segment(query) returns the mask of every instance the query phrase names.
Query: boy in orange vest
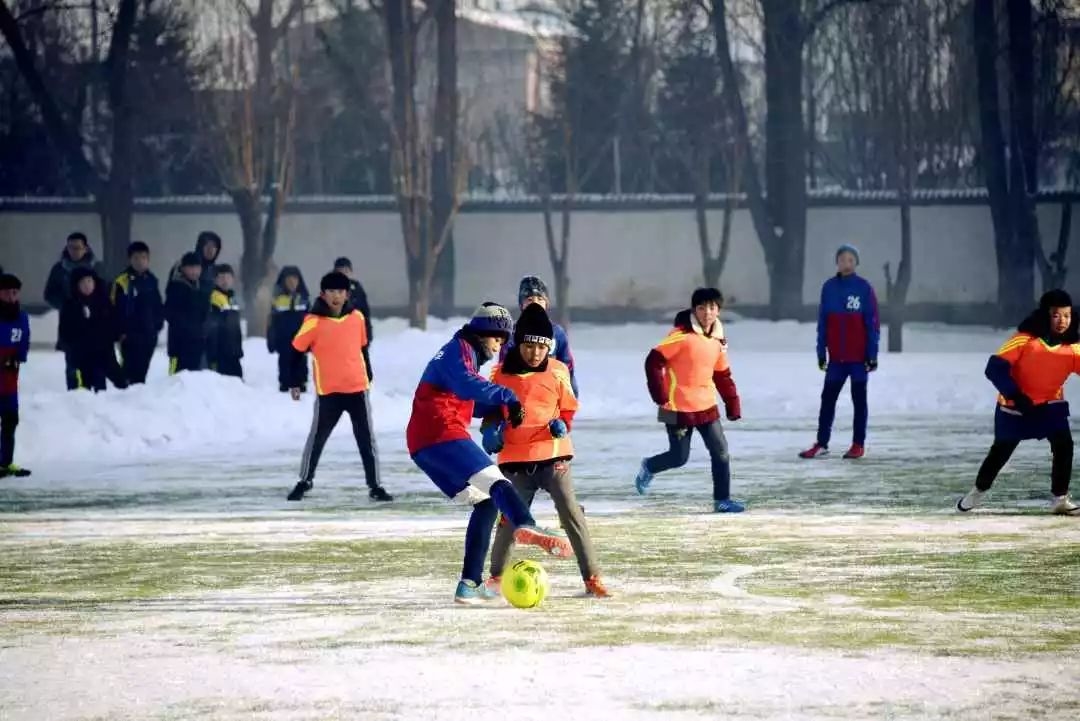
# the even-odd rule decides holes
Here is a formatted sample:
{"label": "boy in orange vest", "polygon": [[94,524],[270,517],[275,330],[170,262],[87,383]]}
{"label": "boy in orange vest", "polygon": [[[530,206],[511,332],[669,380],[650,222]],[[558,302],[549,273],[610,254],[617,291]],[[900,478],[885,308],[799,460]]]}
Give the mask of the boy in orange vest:
{"label": "boy in orange vest", "polygon": [[719,316],[723,301],[721,292],[714,288],[699,288],[692,293],[691,308],[676,314],[674,330],[648,354],[645,365],[648,386],[651,397],[659,407],[658,420],[665,424],[670,446],[668,451],[643,460],[635,481],[638,494],[645,494],[655,474],[682,466],[688,461],[692,434],[695,429],[701,435],[710,453],[712,464],[714,510],[719,513],[736,513],[746,510],[742,504],[730,498],[730,466],[727,446],[721,425],[716,395],[717,390],[723,400],[728,421],[737,421],[741,416],[741,404],[726,355],[727,343]]}
{"label": "boy in orange vest", "polygon": [[1070,296],[1064,290],[1050,290],[1041,297],[1039,307],[1020,324],[1016,332],[988,361],[985,374],[999,392],[994,425],[994,441],[977,474],[975,486],[956,504],[959,511],[968,512],[980,505],[995,479],[1022,440],[1047,438],[1053,455],[1051,470],[1052,513],[1080,517],[1080,508],[1069,496],[1074,447],[1069,421],[1069,403],[1064,399],[1063,385],[1072,373],[1080,373],[1080,338]]}
{"label": "boy in orange vest", "polygon": [[[524,309],[514,328],[513,344],[500,365],[492,372],[492,382],[511,390],[521,402],[526,413],[524,422],[516,428],[509,428],[501,417],[489,418],[482,427],[484,451],[498,454],[499,467],[528,507],[539,489],[550,494],[568,539],[574,551],[588,596],[603,597],[610,595],[599,578],[595,557],[583,512],[576,499],[570,470],[573,448],[569,433],[578,402],[573,391],[569,366],[549,355],[555,343],[555,329],[544,307],[534,303]],[[489,588],[497,591],[513,542],[513,529],[509,524],[501,523],[492,546]]]}
{"label": "boy in orange vest", "polygon": [[303,452],[299,480],[286,499],[298,502],[313,486],[314,475],[323,447],[343,413],[349,414],[365,473],[370,499],[377,501],[391,501],[393,497],[380,485],[374,433],[372,426],[368,392],[372,374],[364,359],[363,349],[368,343],[363,313],[348,304],[350,280],[342,273],[330,272],[321,279],[321,296],[316,300],[291,344],[294,354],[289,386],[293,400],[300,400],[302,371],[305,361],[303,354],[310,351],[313,357],[313,372],[316,395],[313,424]]}

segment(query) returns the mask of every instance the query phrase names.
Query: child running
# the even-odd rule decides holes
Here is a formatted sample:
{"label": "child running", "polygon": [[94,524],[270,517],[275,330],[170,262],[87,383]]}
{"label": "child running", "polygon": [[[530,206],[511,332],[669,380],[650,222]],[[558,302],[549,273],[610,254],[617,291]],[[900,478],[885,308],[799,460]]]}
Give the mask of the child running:
{"label": "child running", "polygon": [[1050,290],[1042,296],[1038,307],[1019,326],[1017,331],[988,361],[985,374],[999,392],[994,421],[994,441],[977,474],[975,486],[956,504],[959,511],[968,512],[981,504],[997,476],[1022,440],[1048,439],[1052,454],[1051,479],[1052,513],[1080,517],[1080,507],[1069,498],[1074,444],[1069,424],[1069,406],[1064,397],[1063,384],[1072,373],[1080,373],[1080,339],[1070,297],[1064,290]]}
{"label": "child running", "polygon": [[[507,430],[501,413],[487,419],[483,425],[484,449],[490,453],[498,453],[499,468],[511,482],[526,505],[530,506],[539,489],[549,493],[576,556],[587,595],[604,598],[610,595],[600,579],[584,514],[576,499],[571,476],[572,443],[569,430],[579,405],[571,386],[569,370],[565,364],[549,355],[555,342],[553,324],[541,304],[530,304],[523,311],[514,328],[513,344],[502,364],[493,369],[492,382],[511,390],[523,403],[526,416],[521,426]],[[491,553],[489,588],[498,591],[500,579],[513,545],[513,532],[507,524],[499,524]]]}
{"label": "child running", "polygon": [[482,572],[497,514],[502,512],[514,529],[513,536],[518,543],[538,546],[554,556],[570,556],[571,548],[567,540],[554,533],[537,527],[529,509],[509,482],[479,446],[471,440],[468,427],[472,417],[484,417],[505,407],[511,428],[520,427],[525,419],[525,411],[514,392],[481,378],[477,368],[495,357],[509,337],[513,324],[509,311],[494,303],[485,303],[474,312],[472,318],[435,355],[426,367],[416,390],[406,433],[408,451],[414,461],[447,497],[473,507],[466,534],[462,575],[455,592],[455,603],[474,604],[498,599],[499,595],[482,583]]}
{"label": "child running", "polygon": [[636,491],[644,496],[656,473],[684,466],[689,457],[692,432],[696,429],[704,441],[711,456],[714,508],[717,513],[736,513],[746,510],[742,504],[730,498],[730,464],[727,444],[722,429],[716,397],[717,390],[723,400],[728,421],[738,421],[741,416],[741,404],[727,358],[725,336],[719,315],[723,302],[723,295],[716,288],[699,288],[692,293],[691,308],[676,314],[674,330],[648,354],[645,365],[648,387],[652,399],[659,407],[658,420],[665,424],[670,446],[666,452],[643,460],[635,481]]}

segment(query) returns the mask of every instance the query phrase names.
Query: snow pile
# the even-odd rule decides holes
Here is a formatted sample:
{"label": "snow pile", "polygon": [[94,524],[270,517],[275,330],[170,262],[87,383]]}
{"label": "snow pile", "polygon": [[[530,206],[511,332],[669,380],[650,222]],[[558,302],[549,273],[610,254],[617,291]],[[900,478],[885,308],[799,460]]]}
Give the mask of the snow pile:
{"label": "snow pile", "polygon": [[[22,422],[18,435],[19,457],[28,466],[37,459],[60,456],[66,460],[107,456],[136,457],[168,450],[182,452],[293,445],[306,436],[311,422],[312,395],[297,403],[277,391],[276,357],[268,353],[263,339],[253,338],[245,342],[245,382],[208,373],[167,375],[163,350],[154,358],[148,385],[101,394],[64,392],[62,355],[46,350],[34,350],[22,374]],[[1003,333],[985,329],[914,326],[905,335],[909,354],[884,355],[870,388],[872,417],[899,415],[989,414],[994,394],[982,373],[987,355],[1000,343]],[[746,428],[760,422],[816,418],[822,376],[814,357],[814,327],[810,324],[733,321],[727,325],[733,367],[742,397]],[[592,326],[581,324],[571,330],[582,395],[581,420],[653,422],[656,410],[645,391],[643,365],[645,354],[669,329],[661,325]],[[372,356],[376,376],[372,397],[376,429],[392,443],[400,443],[411,407],[412,395],[425,364],[463,321],[431,321],[428,331],[411,330],[401,318],[376,323]],[[48,323],[49,316],[35,322],[35,331]],[[348,433],[346,422],[337,432]]]}

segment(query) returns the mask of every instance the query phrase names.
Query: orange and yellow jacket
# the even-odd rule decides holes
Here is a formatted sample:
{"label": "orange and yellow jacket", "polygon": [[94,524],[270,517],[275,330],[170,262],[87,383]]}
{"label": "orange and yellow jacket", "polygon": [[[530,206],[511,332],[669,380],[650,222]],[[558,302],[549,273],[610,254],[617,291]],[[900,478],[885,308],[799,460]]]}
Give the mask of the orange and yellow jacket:
{"label": "orange and yellow jacket", "polygon": [[719,319],[709,333],[702,328],[691,310],[685,310],[676,315],[674,328],[647,356],[645,365],[648,388],[653,401],[660,407],[660,419],[667,424],[688,427],[708,424],[720,418],[716,397],[718,391],[724,402],[728,418],[733,421],[741,417],[741,405],[728,361],[723,327]]}
{"label": "orange and yellow jacket", "polygon": [[1008,339],[988,361],[985,374],[998,390],[998,404],[1007,408],[1015,406],[1015,401],[1021,394],[1027,397],[1036,405],[1064,400],[1064,384],[1071,373],[1080,373],[1080,344],[1065,342],[1054,344],[1029,332],[1021,330]]}
{"label": "orange and yellow jacket", "polygon": [[[303,363],[303,354],[310,351],[313,359],[313,374],[316,393],[321,396],[333,393],[353,393],[366,391],[370,384],[370,371],[363,355],[368,342],[364,315],[347,304],[341,316],[333,316],[328,305],[320,297],[315,302],[292,341],[292,347],[297,353],[298,362]],[[300,383],[289,383],[296,387]]]}
{"label": "orange and yellow jacket", "polygon": [[557,459],[569,458],[574,454],[570,433],[561,438],[553,438],[548,425],[552,420],[563,419],[569,430],[578,407],[578,401],[572,389],[569,366],[550,356],[537,370],[518,372],[508,355],[506,361],[492,369],[491,381],[511,390],[525,409],[525,420],[517,429],[507,425],[504,432],[504,446],[498,457],[498,463],[533,463]]}

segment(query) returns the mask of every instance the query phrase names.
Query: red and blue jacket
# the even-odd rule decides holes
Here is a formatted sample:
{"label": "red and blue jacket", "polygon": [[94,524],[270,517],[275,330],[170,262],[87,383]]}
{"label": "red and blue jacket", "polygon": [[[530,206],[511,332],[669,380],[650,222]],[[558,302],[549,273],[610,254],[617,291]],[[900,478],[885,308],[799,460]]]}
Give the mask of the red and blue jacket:
{"label": "red and blue jacket", "polygon": [[822,287],[817,326],[817,356],[822,362],[827,358],[832,363],[861,363],[877,359],[879,346],[880,327],[877,300],[872,287],[868,281],[855,274],[844,276],[838,274],[825,282]]}
{"label": "red and blue jacket", "polygon": [[428,362],[414,396],[412,410],[406,431],[406,439],[409,455],[413,456],[428,447],[445,442],[470,439],[468,427],[474,417],[481,417],[493,408],[517,402],[515,394],[509,389],[491,382],[479,375],[476,351],[460,331]]}
{"label": "red and blue jacket", "polygon": [[30,341],[30,329],[27,312],[20,310],[18,304],[0,304],[0,397],[16,396],[18,391],[19,365],[27,361]]}

